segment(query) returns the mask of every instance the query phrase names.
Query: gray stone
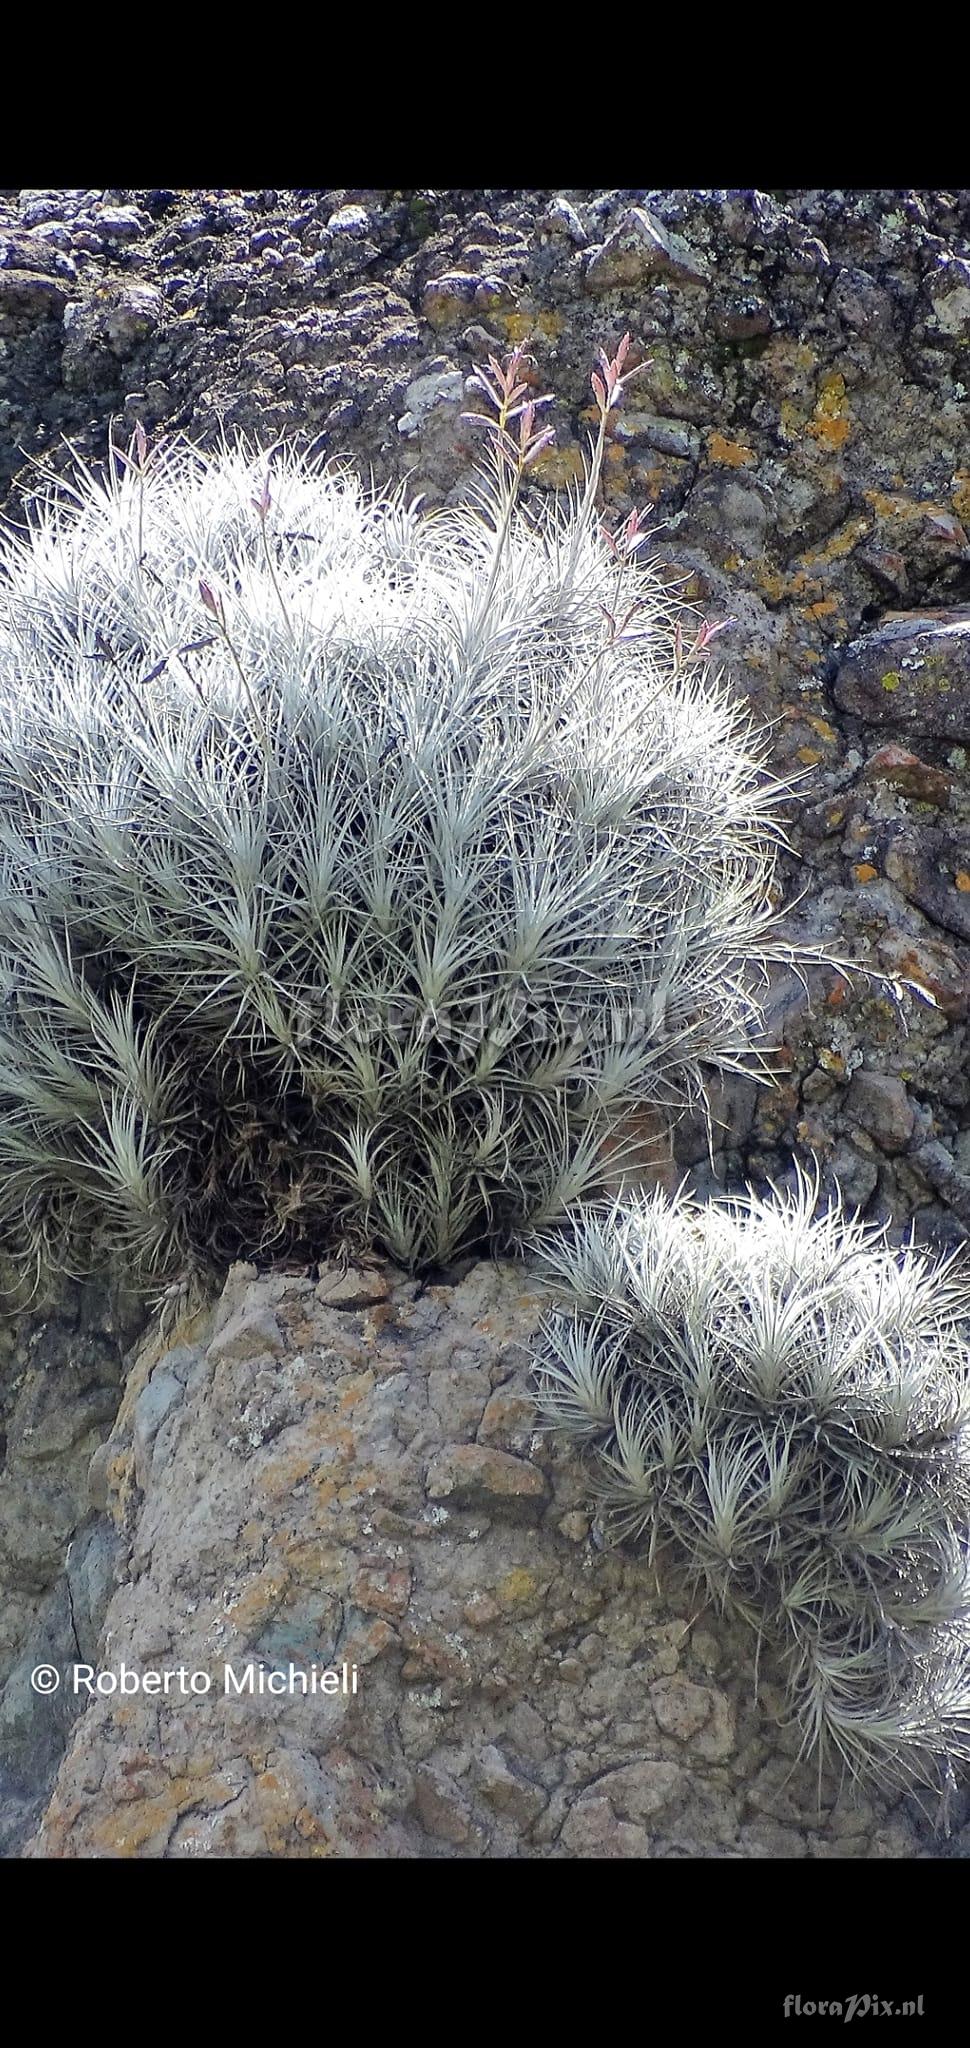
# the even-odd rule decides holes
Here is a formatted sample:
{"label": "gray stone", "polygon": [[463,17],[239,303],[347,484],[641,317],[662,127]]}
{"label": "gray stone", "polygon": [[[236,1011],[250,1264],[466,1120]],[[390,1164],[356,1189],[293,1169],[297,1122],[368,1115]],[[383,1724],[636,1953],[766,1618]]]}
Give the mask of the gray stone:
{"label": "gray stone", "polygon": [[584,248],[588,242],[588,235],[576,210],[569,201],[558,194],[542,215],[539,222],[540,230],[552,236],[564,237],[570,241],[575,248]]}
{"label": "gray stone", "polygon": [[840,662],[834,686],[837,705],[870,724],[917,730],[920,736],[936,735],[964,740],[970,731],[970,607],[943,611],[913,611],[897,615],[850,644]]}
{"label": "gray stone", "polygon": [[361,239],[369,233],[370,219],[366,209],[358,205],[345,205],[331,214],[327,223],[328,229],[332,235],[347,236],[353,239]]}
{"label": "gray stone", "polygon": [[914,1110],[904,1083],[897,1078],[862,1067],[855,1072],[846,1095],[846,1106],[849,1113],[876,1141],[886,1152],[897,1152],[905,1148],[912,1136],[914,1124]]}
{"label": "gray stone", "polygon": [[926,289],[931,302],[936,323],[943,334],[953,341],[961,342],[970,337],[970,260],[945,252],[927,281]]}
{"label": "gray stone", "polygon": [[616,440],[623,446],[645,445],[662,453],[689,460],[696,460],[700,449],[700,435],[687,423],[632,409],[623,409],[617,416],[614,432]]}
{"label": "gray stone", "polygon": [[158,1368],[149,1380],[135,1405],[134,1428],[135,1474],[138,1485],[144,1489],[147,1481],[156,1436],[165,1420],[182,1399],[185,1389],[173,1372]]}
{"label": "gray stone", "polygon": [[681,237],[668,231],[656,216],[643,207],[633,207],[625,213],[618,227],[599,248],[592,251],[585,272],[585,289],[595,293],[640,285],[653,279],[663,279],[682,285],[703,285],[709,281],[709,264]]}
{"label": "gray stone", "polygon": [[256,1301],[244,1304],[235,1310],[227,1323],[211,1341],[208,1348],[209,1359],[216,1365],[266,1356],[279,1357],[284,1353],[285,1343],[274,1308]]}
{"label": "gray stone", "polygon": [[130,241],[140,238],[145,232],[146,222],[139,210],[132,206],[101,208],[96,215],[96,225],[99,232],[115,241]]}
{"label": "gray stone", "polygon": [[405,395],[405,409],[397,421],[398,433],[410,439],[421,432],[434,412],[441,407],[457,407],[462,403],[465,392],[465,381],[461,371],[445,370],[418,377],[408,386]]}

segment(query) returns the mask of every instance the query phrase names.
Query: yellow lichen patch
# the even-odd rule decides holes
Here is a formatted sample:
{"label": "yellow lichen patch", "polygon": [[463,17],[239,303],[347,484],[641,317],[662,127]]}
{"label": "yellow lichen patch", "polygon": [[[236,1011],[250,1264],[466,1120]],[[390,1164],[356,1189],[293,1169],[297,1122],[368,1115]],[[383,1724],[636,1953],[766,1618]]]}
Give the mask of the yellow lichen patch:
{"label": "yellow lichen patch", "polygon": [[799,558],[805,570],[810,571],[844,558],[853,552],[861,540],[871,532],[872,522],[868,517],[861,515],[843,523],[820,547],[805,551]]}
{"label": "yellow lichen patch", "polygon": [[317,1462],[317,1450],[294,1447],[290,1450],[286,1450],[267,1460],[260,1473],[260,1492],[267,1501],[275,1500],[292,1491],[308,1478]]}
{"label": "yellow lichen patch", "polygon": [[[638,464],[633,468],[631,481],[628,487],[635,488],[639,495],[651,503],[656,503],[664,486],[665,478],[664,471],[660,468]],[[618,476],[615,483],[620,484],[625,480]]]}
{"label": "yellow lichen patch", "polygon": [[970,873],[963,870],[956,872],[955,881],[955,885],[958,890],[963,893],[970,893]]}
{"label": "yellow lichen patch", "polygon": [[465,300],[453,294],[441,290],[428,293],[424,301],[423,310],[430,325],[437,331],[449,325],[457,325],[460,320],[469,318],[469,307]]}
{"label": "yellow lichen patch", "polygon": [[280,1539],[279,1550],[286,1571],[294,1583],[321,1589],[328,1592],[346,1593],[349,1583],[349,1567],[347,1552],[327,1543],[319,1536],[307,1536],[303,1529]]}
{"label": "yellow lichen patch", "polygon": [[507,340],[514,346],[525,343],[537,335],[549,340],[554,340],[562,333],[564,324],[563,317],[553,310],[530,311],[518,310],[493,315],[494,324],[501,327]]}
{"label": "yellow lichen patch", "polygon": [[769,603],[780,603],[788,593],[788,580],[783,573],[764,564],[757,564],[753,570],[754,579]]}
{"label": "yellow lichen patch", "polygon": [[854,877],[860,885],[865,886],[877,877],[878,870],[866,861],[855,865],[852,870]]}
{"label": "yellow lichen patch", "polygon": [[729,440],[717,430],[712,430],[707,437],[708,458],[714,463],[734,468],[752,465],[756,459],[754,452],[749,446],[741,442]]}
{"label": "yellow lichen patch", "polygon": [[[898,548],[928,528],[928,538],[936,537],[962,548],[966,546],[966,534],[960,520],[970,515],[970,477],[967,472],[957,472],[950,501],[915,497],[904,490],[889,492],[875,488],[866,490],[863,494],[883,529],[888,529],[885,538]],[[960,477],[968,478],[962,487]],[[954,517],[954,506],[960,516]]]}
{"label": "yellow lichen patch", "polygon": [[523,1567],[517,1567],[507,1573],[494,1589],[495,1598],[504,1610],[520,1610],[524,1604],[534,1599],[539,1590],[539,1585],[535,1574]]}
{"label": "yellow lichen patch", "polygon": [[823,1046],[818,1053],[818,1064],[827,1073],[837,1078],[842,1078],[847,1070],[844,1057],[838,1052]]}
{"label": "yellow lichen patch", "polygon": [[788,440],[795,440],[804,432],[807,422],[804,412],[790,400],[783,400],[780,407],[780,423],[781,431]]}
{"label": "yellow lichen patch", "polygon": [[820,600],[802,608],[802,616],[809,619],[816,620],[829,616],[839,610],[838,602],[834,599],[829,598]]}
{"label": "yellow lichen patch", "polygon": [[797,751],[796,757],[804,766],[813,766],[819,763],[823,757],[822,750],[808,746],[801,746]]}
{"label": "yellow lichen patch", "polygon": [[582,450],[576,445],[561,447],[551,445],[543,450],[532,465],[529,473],[535,480],[550,488],[559,489],[567,487],[571,483],[582,482],[586,473]]}
{"label": "yellow lichen patch", "polygon": [[970,524],[970,470],[957,470],[952,481],[951,503],[958,517],[964,525]]}
{"label": "yellow lichen patch", "polygon": [[266,1565],[226,1612],[231,1615],[233,1625],[243,1637],[255,1633],[279,1610],[289,1586],[288,1574]]}
{"label": "yellow lichen patch", "polygon": [[807,432],[830,449],[843,447],[851,431],[844,376],[837,371],[825,378],[817,398],[813,418],[808,424]]}
{"label": "yellow lichen patch", "polygon": [[[422,310],[430,325],[437,330],[465,322],[476,313],[495,319],[508,319],[512,316],[501,311],[504,290],[482,278],[475,288],[473,301],[464,291],[454,291],[448,288],[447,280],[442,280],[442,288],[429,287],[424,295]],[[531,331],[535,316],[528,316],[527,331]]]}
{"label": "yellow lichen patch", "polygon": [[885,520],[897,520],[901,518],[912,517],[914,507],[912,499],[901,493],[890,494],[876,489],[868,489],[863,492],[863,496],[879,518]]}
{"label": "yellow lichen patch", "polygon": [[835,742],[838,736],[835,729],[824,719],[816,715],[808,717],[806,721],[813,731],[828,744]]}
{"label": "yellow lichen patch", "polygon": [[881,679],[881,685],[885,692],[893,693],[900,688],[902,679],[899,672],[889,671],[884,674]]}

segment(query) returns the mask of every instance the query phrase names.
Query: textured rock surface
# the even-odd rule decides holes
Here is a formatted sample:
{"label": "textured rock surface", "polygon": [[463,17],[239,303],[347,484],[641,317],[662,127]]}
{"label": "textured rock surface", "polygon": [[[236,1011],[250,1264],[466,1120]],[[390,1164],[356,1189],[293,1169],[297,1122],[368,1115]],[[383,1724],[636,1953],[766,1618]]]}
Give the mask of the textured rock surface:
{"label": "textured rock surface", "polygon": [[[18,515],[36,480],[29,457],[67,466],[66,438],[87,458],[103,455],[108,419],[126,436],[141,419],[152,437],[179,428],[208,443],[225,427],[271,440],[290,432],[382,479],[408,479],[432,506],[466,490],[479,442],[463,419],[469,370],[488,352],[528,338],[557,435],[533,474],[536,494],[573,482],[581,469],[592,350],[629,329],[645,368],[617,417],[605,471],[610,515],[653,506],[658,553],[705,616],[733,621],[717,644],[758,718],[770,721],[775,767],[802,778],[788,812],[796,851],[780,874],[788,898],[803,893],[790,927],[883,978],[828,970],[776,982],[769,1009],[778,1085],[770,1094],[736,1078],[717,1092],[714,1164],[702,1129],[685,1125],[658,1170],[674,1185],[688,1166],[699,1188],[787,1175],[793,1155],[816,1158],[852,1205],[945,1245],[970,1234],[970,1083],[966,1055],[970,952],[970,803],[967,642],[970,590],[966,351],[970,340],[970,192],[135,190],[78,189],[0,194],[0,503]],[[9,1841],[21,1838],[55,1766],[72,1717],[25,1696],[25,1674],[47,1645],[62,1661],[76,1633],[100,1628],[108,1583],[110,1469],[103,1449],[94,1460],[89,1524],[84,1475],[112,1420],[129,1328],[107,1329],[94,1290],[0,1333],[0,1744]],[[494,1468],[468,1450],[508,1455],[501,1386],[461,1429],[482,1388],[439,1357],[427,1370],[438,1480],[453,1488],[427,1507],[458,1518],[487,1512],[455,1503]],[[553,1842],[594,1844],[606,1811],[635,1833],[675,1756],[652,1749],[637,1788],[618,1779],[611,1804],[592,1771]],[[185,1408],[179,1366],[165,1365],[131,1433],[132,1481],[152,1500],[156,1451]],[[495,1813],[513,1806],[527,1742],[493,1733],[486,1746]],[[329,1275],[332,1313],[378,1314],[388,1290],[382,1275]],[[546,1537],[554,1507],[540,1494],[501,1530],[523,1560]],[[554,1719],[581,1695],[549,1653],[537,1712]],[[627,1567],[592,1554],[582,1579],[624,1607]],[[434,1740],[401,1839],[439,1807]],[[788,1822],[775,1811],[741,1853],[786,1847]],[[288,1371],[270,1319],[264,1371]],[[640,1770],[615,1745],[601,1771]],[[433,1523],[427,1556],[455,1524]],[[724,1817],[742,1811],[724,1780]],[[873,1840],[870,1815],[852,1853]]]}
{"label": "textured rock surface", "polygon": [[[291,432],[383,479],[409,478],[431,505],[465,491],[480,441],[463,420],[468,372],[488,352],[528,337],[558,436],[533,471],[536,494],[575,480],[589,423],[589,364],[594,346],[629,329],[644,369],[616,420],[605,473],[610,508],[654,507],[658,552],[705,615],[734,621],[717,645],[759,717],[771,721],[775,765],[802,778],[790,812],[797,853],[780,878],[789,896],[804,892],[791,927],[896,983],[813,974],[811,1012],[778,988],[775,1019],[786,1008],[779,1090],[727,1121],[711,1167],[697,1132],[678,1139],[678,1167],[696,1159],[698,1185],[784,1177],[794,1154],[811,1155],[874,1215],[946,1244],[967,1236],[963,1156],[970,1127],[965,1048],[970,930],[970,789],[967,767],[970,469],[966,433],[970,196],[967,192],[98,190],[78,189],[0,195],[0,493],[15,510],[35,480],[24,453],[67,464],[64,435],[86,456],[103,454],[108,417],[126,434],[140,418],[152,435],[179,427],[208,442],[225,426],[272,439]],[[853,1114],[846,1090],[859,1065],[904,1086],[914,1111],[910,1139],[886,1145]],[[874,751],[911,754],[911,772],[871,773]]]}
{"label": "textured rock surface", "polygon": [[[351,1294],[335,1306],[335,1272],[319,1283],[236,1268],[216,1309],[179,1332],[173,1349],[150,1336],[132,1367],[114,1432],[93,1460],[92,1495],[107,1508],[91,1529],[116,1578],[95,1654],[86,1636],[79,1655],[98,1669],[205,1673],[211,1692],[86,1699],[44,1815],[24,1853],[44,1857],[340,1856],[895,1856],[944,1853],[914,1802],[852,1794],[796,1763],[769,1663],[755,1703],[752,1646],[667,1588],[662,1596],[645,1564],[601,1548],[580,1469],[534,1432],[526,1350],[539,1308],[528,1268],[477,1264],[450,1284],[421,1287],[397,1274],[350,1273]],[[224,1670],[288,1674],[291,1662],[302,1671],[356,1665],[358,1692],[323,1697],[224,1692]],[[44,1729],[58,1702],[38,1699],[33,1718]]]}
{"label": "textured rock surface", "polygon": [[64,1286],[59,1302],[51,1309],[0,1320],[0,1854],[10,1827],[34,1811],[60,1757],[71,1716],[63,1707],[38,1720],[29,1683],[29,1669],[44,1657],[67,1658],[79,1635],[93,1641],[102,1620],[111,1576],[107,1569],[110,1531],[94,1532],[89,1521],[88,1476],[92,1454],[111,1428],[121,1395],[123,1358],[148,1313],[113,1285]]}

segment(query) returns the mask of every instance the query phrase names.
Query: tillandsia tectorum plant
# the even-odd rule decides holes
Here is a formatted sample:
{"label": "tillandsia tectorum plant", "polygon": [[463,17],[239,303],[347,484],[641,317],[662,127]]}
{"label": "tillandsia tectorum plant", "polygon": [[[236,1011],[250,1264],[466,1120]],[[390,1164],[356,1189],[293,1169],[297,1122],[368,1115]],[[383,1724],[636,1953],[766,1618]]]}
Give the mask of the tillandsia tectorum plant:
{"label": "tillandsia tectorum plant", "polygon": [[768,894],[777,790],[706,652],[713,628],[684,634],[685,611],[641,554],[641,519],[605,534],[596,501],[608,424],[625,382],[626,341],[593,377],[599,421],[583,490],[530,515],[521,488],[545,443],[521,350],[478,374],[487,457],[472,501],[432,517],[292,452],[149,444],[142,428],[106,468],[37,491],[25,534],[7,530],[0,544],[0,1220],[25,1238],[38,1265],[69,1265],[100,1231],[148,1282],[242,1254],[308,1255],[337,1240],[374,1244],[414,1268],[474,1245],[509,1245],[596,1185],[604,1137],[631,1106],[673,1115],[701,1097],[705,1071],[743,1063],[760,1023],[758,979],[772,922]]}
{"label": "tillandsia tectorum plant", "polygon": [[545,1421],[591,1452],[605,1517],[615,1536],[645,1544],[651,1557],[668,1544],[706,1596],[780,1647],[804,1752],[838,1759],[854,1773],[915,1783],[970,1757],[970,1348],[970,1276],[907,1247],[893,1251],[882,1233],[832,1209],[816,1214],[817,1186],[799,1172],[792,1191],[698,1206],[686,1198],[643,1197],[582,1214],[569,1231],[546,1235],[539,1252],[556,1299],[537,1366]]}

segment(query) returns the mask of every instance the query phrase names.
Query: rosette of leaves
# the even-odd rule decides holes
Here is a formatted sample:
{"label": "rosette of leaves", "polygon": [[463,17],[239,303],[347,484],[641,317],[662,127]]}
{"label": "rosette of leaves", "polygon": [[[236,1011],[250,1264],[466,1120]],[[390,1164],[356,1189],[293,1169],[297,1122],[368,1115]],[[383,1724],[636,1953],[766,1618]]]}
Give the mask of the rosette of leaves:
{"label": "rosette of leaves", "polygon": [[833,1207],[817,1214],[817,1184],[798,1171],[791,1190],[698,1206],[686,1197],[645,1196],[583,1213],[566,1230],[541,1238],[537,1253],[556,1300],[538,1363],[540,1403],[547,1424],[588,1450],[606,1527],[656,1560],[663,1550],[720,1611],[742,1620],[779,1650],[804,1752],[839,1761],[854,1773],[914,1783],[970,1757],[970,1349],[970,1280],[965,1269],[907,1246],[893,1250],[884,1234]]}
{"label": "rosette of leaves", "polygon": [[522,492],[546,443],[522,350],[479,373],[486,460],[468,501],[435,516],[284,448],[266,456],[233,444],[206,455],[176,438],[152,448],[139,427],[126,452],[37,489],[24,531],[5,530],[0,553],[0,1222],[41,1270],[90,1263],[93,1244],[110,1243],[146,1282],[241,1255],[308,1256],[337,1241],[376,1246],[410,1267],[426,1267],[468,1247],[510,1246],[598,1184],[605,1141],[632,1108],[672,1118],[701,1098],[707,1072],[749,1062],[772,915],[768,897],[777,791],[708,651],[715,628],[696,625],[643,554],[642,520],[606,532],[596,502],[607,433],[625,381],[626,342],[594,375],[598,421],[582,490],[527,510]]}

